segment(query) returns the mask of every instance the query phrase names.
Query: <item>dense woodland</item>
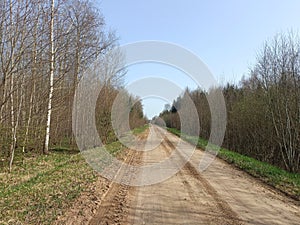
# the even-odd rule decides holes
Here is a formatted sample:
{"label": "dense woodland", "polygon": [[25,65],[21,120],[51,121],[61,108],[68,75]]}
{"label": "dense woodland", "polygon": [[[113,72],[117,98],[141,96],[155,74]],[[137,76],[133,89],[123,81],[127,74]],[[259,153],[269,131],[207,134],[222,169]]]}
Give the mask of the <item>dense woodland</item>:
{"label": "dense woodland", "polygon": [[[72,132],[72,109],[75,90],[86,69],[97,59],[102,57],[111,49],[118,45],[116,35],[106,28],[104,18],[100,11],[92,5],[93,1],[83,0],[1,0],[0,5],[0,158],[2,167],[8,165],[11,170],[14,160],[14,156],[23,157],[34,154],[48,154],[51,149],[56,146],[67,146],[76,147]],[[115,97],[122,88],[123,83],[122,79],[126,71],[121,71],[108,79],[102,78],[104,87],[101,91],[98,100],[96,110],[97,127],[101,138],[104,143],[110,142],[116,139],[110,122],[111,106]],[[139,126],[145,122],[141,104],[137,104],[132,108],[130,116],[132,127]],[[117,66],[104,62],[103,68],[109,71],[111,66]],[[114,60],[110,63],[114,64],[121,60]],[[132,99],[139,100],[132,95]]]}
{"label": "dense woodland", "polygon": [[[227,112],[227,127],[223,147],[233,150],[242,154],[250,156],[262,161],[267,162],[293,172],[300,172],[300,38],[291,31],[290,33],[277,35],[273,40],[267,41],[262,49],[257,56],[257,61],[251,70],[249,75],[241,80],[239,85],[228,84],[221,88],[226,102]],[[208,139],[210,134],[210,112],[206,96],[212,94],[213,90],[205,91],[200,89],[192,91],[188,89],[174,102],[172,106],[166,108],[160,115],[168,127],[172,127],[180,129],[180,120],[177,111],[182,109],[181,103],[184,95],[187,94],[191,97],[197,109],[201,128],[200,135],[203,138]]]}

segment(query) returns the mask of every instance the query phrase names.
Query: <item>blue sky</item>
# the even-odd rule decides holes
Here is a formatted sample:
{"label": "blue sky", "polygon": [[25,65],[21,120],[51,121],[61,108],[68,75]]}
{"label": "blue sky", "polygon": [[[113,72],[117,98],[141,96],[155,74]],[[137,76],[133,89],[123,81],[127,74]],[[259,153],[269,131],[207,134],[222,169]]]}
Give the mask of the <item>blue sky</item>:
{"label": "blue sky", "polygon": [[[292,29],[299,33],[300,25],[300,1],[259,0],[233,0],[223,1],[211,0],[207,1],[195,0],[151,0],[146,1],[138,0],[102,0],[96,2],[104,16],[108,27],[116,31],[121,45],[133,42],[147,40],[157,40],[175,43],[192,51],[206,64],[215,77],[217,81],[223,84],[227,82],[237,83],[243,75],[248,75],[249,68],[255,63],[256,54],[261,48],[264,42],[280,32],[286,32]],[[130,66],[126,78],[127,84],[148,76],[155,76],[169,79],[183,88],[187,86],[195,89],[196,85],[183,73],[167,66],[148,64]],[[160,100],[147,98],[143,103],[146,115],[150,118],[161,111],[166,102]]]}

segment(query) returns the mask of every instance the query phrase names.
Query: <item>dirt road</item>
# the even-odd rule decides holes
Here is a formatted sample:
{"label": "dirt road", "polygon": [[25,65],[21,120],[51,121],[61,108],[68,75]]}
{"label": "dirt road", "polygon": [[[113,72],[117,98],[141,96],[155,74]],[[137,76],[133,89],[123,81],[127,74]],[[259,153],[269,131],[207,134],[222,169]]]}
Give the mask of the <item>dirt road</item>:
{"label": "dirt road", "polygon": [[[201,173],[196,169],[204,153],[197,149],[190,161],[186,163],[182,169],[173,176],[163,182],[153,185],[138,187],[133,187],[112,183],[103,197],[100,206],[95,214],[94,218],[90,220],[89,224],[194,224],[281,224],[283,225],[300,224],[300,208],[298,203],[282,195],[263,184],[259,181],[243,172],[220,160],[216,159],[213,163],[205,172]],[[150,151],[138,152],[129,151],[126,159],[126,163],[132,163],[142,165],[151,165],[155,163],[163,161],[176,151],[174,147],[181,139],[157,127],[151,127],[146,150],[154,149]],[[133,176],[132,179],[147,179],[142,173],[137,176]],[[177,167],[178,161],[174,160],[174,167]],[[164,168],[166,171],[172,168]]]}

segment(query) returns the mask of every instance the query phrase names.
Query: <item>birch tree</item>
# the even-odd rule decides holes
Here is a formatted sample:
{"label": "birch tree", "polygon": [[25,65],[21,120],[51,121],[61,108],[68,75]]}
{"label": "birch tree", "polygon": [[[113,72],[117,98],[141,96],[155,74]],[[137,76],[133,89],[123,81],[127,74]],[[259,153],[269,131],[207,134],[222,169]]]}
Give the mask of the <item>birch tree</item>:
{"label": "birch tree", "polygon": [[51,1],[50,14],[50,27],[49,31],[50,37],[49,36],[50,43],[49,41],[50,49],[50,57],[49,76],[49,93],[48,102],[47,117],[46,132],[45,139],[44,154],[48,154],[49,150],[50,129],[51,122],[52,104],[53,90],[54,90],[53,86],[54,78],[54,53],[55,55],[54,48],[54,13],[55,1],[53,0],[49,0]]}
{"label": "birch tree", "polygon": [[[116,38],[113,32],[106,32],[104,18],[100,11],[94,7],[93,2],[89,0],[2,0],[0,4],[0,155],[1,161],[5,160],[11,169],[17,153],[22,159],[30,152],[47,154],[50,147],[56,147],[62,145],[70,144],[73,136],[72,131],[72,110],[74,91],[85,70],[97,57],[101,58],[112,48],[117,45]],[[107,83],[106,97],[107,107],[111,104],[122,83],[120,73]],[[99,130],[108,130],[109,124],[103,124]],[[110,68],[110,64],[116,64],[112,61],[105,63],[105,67]],[[105,114],[107,121],[111,115]],[[77,147],[68,145],[64,147],[75,148]]]}

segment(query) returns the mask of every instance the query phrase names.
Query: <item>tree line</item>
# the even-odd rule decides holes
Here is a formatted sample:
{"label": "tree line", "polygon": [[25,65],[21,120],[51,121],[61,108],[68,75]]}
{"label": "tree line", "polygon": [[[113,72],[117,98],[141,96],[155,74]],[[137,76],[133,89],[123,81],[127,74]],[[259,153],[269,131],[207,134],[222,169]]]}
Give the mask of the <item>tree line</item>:
{"label": "tree line", "polygon": [[[8,162],[11,171],[15,155],[26,157],[27,153],[42,154],[48,154],[51,146],[76,146],[72,132],[72,109],[75,90],[85,71],[91,63],[102,57],[118,45],[115,33],[108,30],[105,25],[105,20],[100,10],[96,8],[91,0],[1,0],[0,5],[0,157],[2,162]],[[105,72],[102,79],[104,85],[98,98],[96,110],[98,132],[104,143],[115,140],[110,120],[110,112],[114,99],[123,86],[123,77],[125,71],[121,71],[106,79]],[[133,109],[131,115],[133,128],[145,122],[141,104],[137,104]],[[115,60],[109,62],[105,61],[101,66],[108,72],[112,66],[121,61]]]}
{"label": "tree line", "polygon": [[[290,32],[276,35],[273,39],[266,42],[261,50],[257,55],[257,59],[255,65],[251,68],[248,76],[243,78],[238,85],[230,84],[220,87],[223,93],[225,99],[227,112],[227,126],[223,146],[224,147],[255,158],[261,161],[267,162],[293,172],[300,172],[300,40],[296,33]],[[193,91],[186,89],[183,95],[188,94],[193,101],[197,109],[201,128],[200,135],[203,138],[208,139],[210,134],[210,128],[211,118],[209,106],[206,97],[214,92],[214,88],[207,91],[199,89]],[[172,127],[180,129],[180,119],[177,112],[181,109],[182,96],[180,96],[173,102],[172,106],[166,108],[160,115],[168,127]]]}

